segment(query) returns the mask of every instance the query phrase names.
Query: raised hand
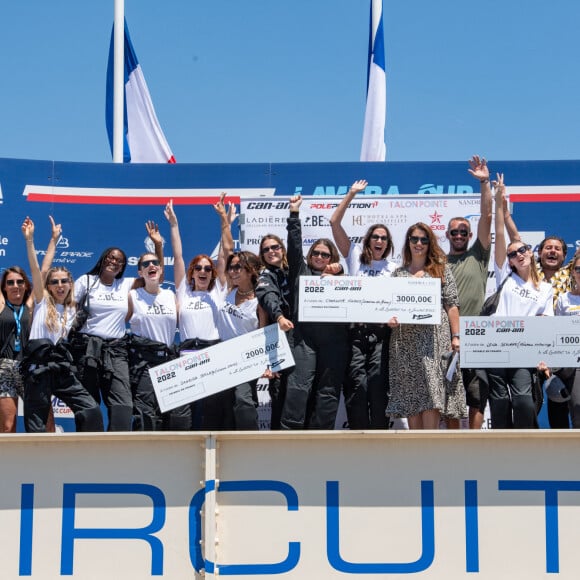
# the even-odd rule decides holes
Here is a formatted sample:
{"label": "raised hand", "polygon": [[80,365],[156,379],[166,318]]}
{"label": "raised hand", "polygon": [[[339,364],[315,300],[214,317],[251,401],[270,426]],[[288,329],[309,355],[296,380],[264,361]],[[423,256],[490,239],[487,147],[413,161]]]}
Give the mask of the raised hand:
{"label": "raised hand", "polygon": [[152,241],[156,244],[162,244],[162,237],[159,231],[158,224],[151,220],[148,220],[145,224],[146,229],[149,236]]}
{"label": "raised hand", "polygon": [[165,209],[164,210],[164,214],[170,225],[171,226],[177,225],[177,217],[174,211],[173,206],[173,200],[171,199],[166,205]]}
{"label": "raised hand", "polygon": [[475,154],[469,161],[470,169],[469,167],[468,171],[472,176],[480,181],[484,181],[489,179],[489,170],[486,159]]}
{"label": "raised hand", "polygon": [[226,210],[225,203],[224,201],[227,194],[224,192],[222,192],[219,200],[213,207],[220,217],[228,219],[228,215]]}
{"label": "raised hand", "polygon": [[22,232],[25,239],[27,241],[33,240],[34,232],[34,224],[32,220],[27,216],[24,221],[21,227]]}
{"label": "raised hand", "polygon": [[231,202],[229,202],[227,211],[228,221],[231,227],[232,223],[233,224],[237,217],[237,208],[235,203]]}
{"label": "raised hand", "polygon": [[51,238],[55,243],[58,242],[59,238],[61,237],[62,231],[62,225],[60,224],[56,224],[52,216],[50,215],[49,214],[49,219],[51,223]]}
{"label": "raised hand", "polygon": [[354,182],[351,186],[349,191],[355,194],[355,195],[363,191],[364,191],[368,184],[367,180],[361,179],[363,180],[358,180]]}
{"label": "raised hand", "polygon": [[302,196],[300,195],[295,195],[290,198],[289,207],[290,212],[299,212],[300,207],[302,202]]}

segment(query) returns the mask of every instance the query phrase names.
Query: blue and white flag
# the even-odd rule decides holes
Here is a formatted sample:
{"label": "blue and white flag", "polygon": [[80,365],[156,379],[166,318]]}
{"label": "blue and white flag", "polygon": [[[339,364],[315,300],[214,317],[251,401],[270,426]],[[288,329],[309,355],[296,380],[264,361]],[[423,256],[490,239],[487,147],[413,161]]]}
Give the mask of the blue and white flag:
{"label": "blue and white flag", "polygon": [[386,82],[384,36],[383,29],[382,0],[371,0],[371,8],[367,92],[367,100],[360,161],[386,161],[386,148],[384,136],[386,117]]}
{"label": "blue and white flag", "polygon": [[[149,91],[131,41],[126,21],[124,25],[124,95],[123,162],[144,163],[176,163],[173,155],[158,121],[151,99]],[[106,101],[106,124],[111,150],[113,152],[113,120],[114,30],[112,31],[107,74]]]}

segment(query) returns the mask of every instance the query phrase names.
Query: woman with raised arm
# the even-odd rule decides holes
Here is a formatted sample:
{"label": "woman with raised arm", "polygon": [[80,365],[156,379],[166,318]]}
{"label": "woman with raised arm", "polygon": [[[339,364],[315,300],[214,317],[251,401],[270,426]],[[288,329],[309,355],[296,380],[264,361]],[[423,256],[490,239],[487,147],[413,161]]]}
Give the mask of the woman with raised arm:
{"label": "woman with raised arm", "polygon": [[[291,319],[292,315],[288,263],[286,247],[284,243],[276,234],[266,234],[260,242],[260,255],[263,267],[261,270],[256,289],[256,294],[259,303],[266,313],[270,324],[277,323],[280,329],[287,334],[288,343],[292,346],[294,324]],[[268,389],[271,401],[271,413],[270,426],[271,430],[279,430],[281,414],[285,396],[289,369],[285,369],[277,373],[270,379]]]}
{"label": "woman with raised arm", "polygon": [[[350,352],[348,370],[343,388],[349,427],[353,429],[388,429],[389,423],[385,412],[388,402],[389,384],[388,357],[390,330],[386,324],[352,324],[349,330],[349,342]],[[362,246],[352,243],[342,225],[345,212],[356,195],[364,190],[368,184],[366,180],[359,180],[354,182],[330,218],[330,222],[334,240],[340,252],[347,262],[349,274],[353,276],[391,276],[398,265],[388,258],[393,255],[393,241],[389,229],[384,224],[374,224],[369,227],[363,239]]]}
{"label": "woman with raised arm", "polygon": [[[221,250],[216,265],[208,254],[198,254],[190,262],[186,272],[178,221],[171,200],[165,207],[165,215],[170,225],[170,234],[173,252],[175,284],[179,309],[180,353],[200,350],[216,344],[220,341],[216,320],[219,305],[224,301],[227,294],[227,282],[225,272],[225,259]],[[233,243],[230,228],[235,216],[235,206],[230,203],[229,210],[224,216],[218,210],[218,204],[215,208],[220,218],[221,236],[226,238],[231,250]],[[203,411],[203,400],[191,405],[191,413],[194,428],[199,428]],[[222,206],[225,194],[221,195],[220,203]]]}
{"label": "woman with raised arm", "polygon": [[[47,252],[51,260],[45,264],[49,268],[44,279],[38,264],[34,242],[34,222],[27,217],[22,226],[33,283],[34,311],[29,339],[24,349],[21,367],[25,383],[24,394],[24,423],[27,432],[46,432],[51,410],[51,395],[57,396],[73,411],[77,431],[103,431],[103,420],[100,407],[79,381],[72,366],[72,358],[66,339],[75,316],[75,306],[72,276],[68,269],[61,267],[50,267],[53,253]],[[56,227],[58,240],[61,229],[51,218],[54,233]]]}
{"label": "woman with raised arm", "polygon": [[445,255],[430,227],[424,223],[420,222],[409,227],[406,233],[403,254],[403,265],[395,270],[392,277],[437,278],[441,279],[441,323],[436,325],[402,324],[394,316],[388,323],[392,330],[390,345],[390,364],[389,369],[391,390],[387,413],[396,417],[407,417],[409,429],[438,429],[441,419],[461,419],[467,414],[464,390],[460,371],[455,371],[452,382],[447,380],[448,355],[459,351],[459,306],[457,288]]}
{"label": "woman with raised arm", "polygon": [[[74,290],[79,302],[88,316],[71,336],[72,349],[81,382],[98,403],[103,400],[108,412],[108,431],[131,431],[133,407],[129,377],[128,354],[129,341],[125,323],[129,307],[128,296],[135,279],[131,277],[123,277],[128,260],[125,254],[119,247],[110,247],[103,252],[94,267],[87,273],[76,280]],[[162,262],[162,240],[157,227],[153,222],[147,222],[146,226],[149,236],[154,244],[157,258]]]}
{"label": "woman with raised arm", "polygon": [[[554,316],[553,301],[553,290],[551,284],[540,281],[531,246],[518,239],[511,242],[506,246],[504,212],[505,187],[503,174],[497,174],[497,181],[494,181],[496,198],[495,211],[495,269],[496,283],[498,288],[503,284],[497,309],[494,316]],[[487,370],[490,390],[490,407],[492,428],[537,428],[537,417],[532,392],[533,368],[496,368]]]}
{"label": "woman with raised arm", "polygon": [[175,295],[171,290],[161,288],[164,268],[157,256],[151,253],[144,253],[138,258],[138,277],[129,293],[129,306],[127,318],[130,324],[131,332],[129,352],[129,364],[133,405],[133,431],[186,430],[191,429],[191,416],[188,405],[165,413],[161,413],[149,372],[150,368],[164,363],[176,357],[176,349],[174,343],[177,324],[177,304]]}
{"label": "woman with raised arm", "polygon": [[288,376],[287,391],[282,411],[281,429],[334,429],[341,389],[347,362],[347,325],[342,323],[298,322],[300,276],[321,276],[342,274],[343,270],[340,264],[338,250],[331,240],[324,238],[316,240],[311,246],[305,259],[303,254],[301,221],[299,215],[302,198],[298,195],[290,199],[290,213],[287,226],[288,232],[288,243],[289,283],[291,291],[292,317],[294,321],[293,354],[296,364]]}

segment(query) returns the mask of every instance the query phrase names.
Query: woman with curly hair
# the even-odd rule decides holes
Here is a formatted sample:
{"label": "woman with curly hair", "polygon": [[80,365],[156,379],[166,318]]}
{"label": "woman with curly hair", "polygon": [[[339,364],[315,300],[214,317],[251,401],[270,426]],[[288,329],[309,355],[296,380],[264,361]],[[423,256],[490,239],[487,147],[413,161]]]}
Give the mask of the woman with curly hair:
{"label": "woman with curly hair", "polygon": [[[385,411],[387,406],[389,389],[388,374],[389,360],[388,356],[390,329],[386,324],[367,324],[357,323],[350,326],[349,333],[349,344],[350,350],[349,363],[343,388],[348,421],[350,429],[387,429],[389,425]],[[387,226],[380,224],[370,225],[360,245],[352,243],[342,225],[343,218],[348,207],[356,195],[364,190],[368,184],[366,180],[359,180],[354,182],[330,218],[330,222],[334,239],[340,252],[347,262],[350,276],[390,277],[398,265],[390,259],[393,253],[393,243],[391,234]]]}
{"label": "woman with curly hair", "polygon": [[72,365],[72,357],[66,340],[75,316],[76,309],[72,276],[68,269],[61,267],[49,267],[44,280],[38,264],[34,242],[34,223],[30,218],[26,218],[22,226],[33,283],[34,311],[29,339],[24,349],[21,367],[25,382],[24,397],[24,423],[27,432],[46,432],[51,410],[51,396],[55,395],[67,404],[74,414],[77,431],[103,431],[103,420],[100,407],[79,381]]}
{"label": "woman with curly hair", "polygon": [[447,353],[459,351],[459,315],[457,287],[444,253],[431,229],[425,223],[419,222],[409,227],[406,233],[403,254],[403,265],[395,270],[393,277],[437,278],[441,279],[441,323],[436,325],[400,324],[395,316],[388,323],[392,330],[389,359],[390,363],[389,373],[391,390],[387,413],[396,417],[407,417],[410,429],[439,429],[440,418],[458,420],[466,415],[465,395],[460,372],[455,372],[452,382],[446,380]]}

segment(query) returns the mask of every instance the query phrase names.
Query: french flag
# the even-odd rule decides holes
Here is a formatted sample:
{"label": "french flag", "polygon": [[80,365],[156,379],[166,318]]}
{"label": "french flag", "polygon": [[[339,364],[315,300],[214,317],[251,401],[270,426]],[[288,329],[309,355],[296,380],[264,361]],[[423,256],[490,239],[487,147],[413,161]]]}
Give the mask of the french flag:
{"label": "french flag", "polygon": [[386,82],[382,0],[371,0],[371,10],[369,44],[367,88],[367,99],[363,135],[360,161],[386,161],[386,148],[384,136],[386,117]]}
{"label": "french flag", "polygon": [[[137,163],[175,163],[175,159],[158,121],[141,67],[137,59],[130,37],[126,21],[124,21],[124,116],[123,161]],[[114,43],[113,32],[111,36],[111,40],[107,72],[106,101],[106,124],[111,150],[113,152],[113,107]]]}

